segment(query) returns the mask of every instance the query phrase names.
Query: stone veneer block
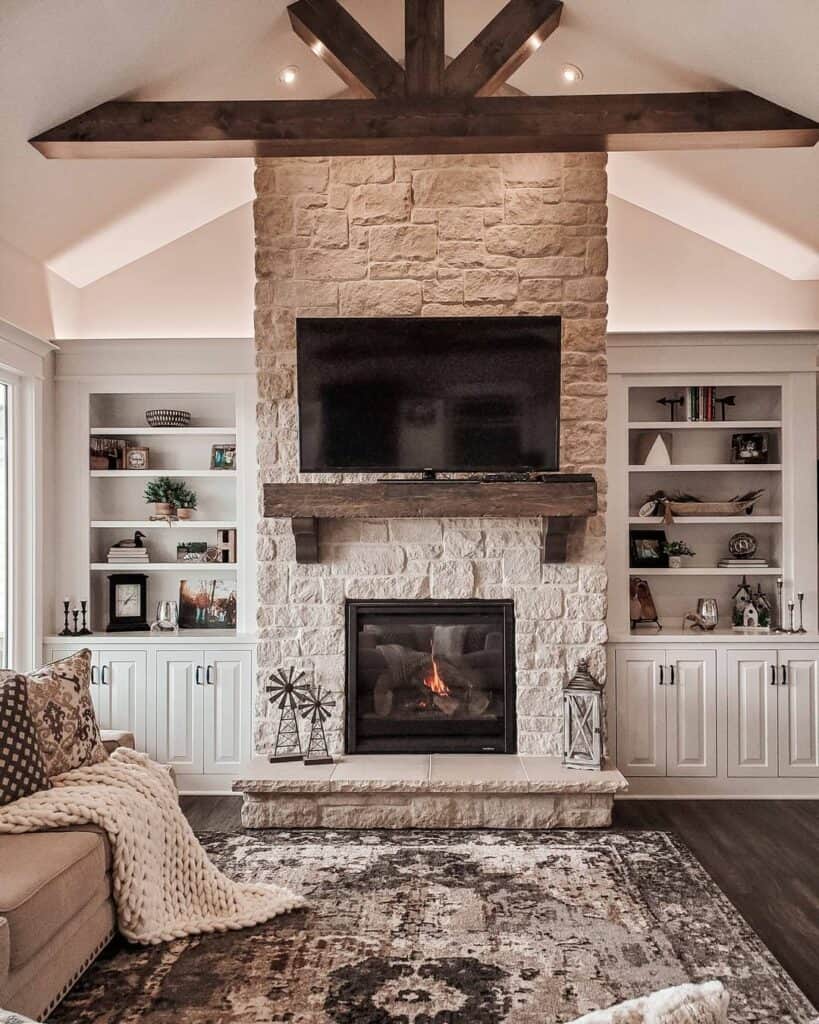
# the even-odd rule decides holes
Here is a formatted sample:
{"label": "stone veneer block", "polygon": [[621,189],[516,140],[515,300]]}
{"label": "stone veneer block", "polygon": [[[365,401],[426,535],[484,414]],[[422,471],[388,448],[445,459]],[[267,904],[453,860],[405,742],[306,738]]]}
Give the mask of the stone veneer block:
{"label": "stone veneer block", "polygon": [[321,776],[300,777],[299,764],[271,766],[273,777],[235,780],[232,790],[243,793],[242,824],[249,828],[295,827],[362,828],[513,828],[604,827],[610,825],[614,795],[628,787],[619,771],[584,772],[563,768],[557,758],[492,755],[374,756],[358,755],[326,767]]}

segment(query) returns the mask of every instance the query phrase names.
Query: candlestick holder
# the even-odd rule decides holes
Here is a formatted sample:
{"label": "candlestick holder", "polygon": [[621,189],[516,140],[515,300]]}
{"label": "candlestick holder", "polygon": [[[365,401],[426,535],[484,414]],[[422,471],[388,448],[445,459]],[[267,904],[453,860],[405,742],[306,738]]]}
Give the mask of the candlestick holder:
{"label": "candlestick holder", "polygon": [[69,625],[69,611],[70,603],[67,599],[63,601],[64,621],[64,628],[60,631],[59,636],[71,636],[72,634]]}
{"label": "candlestick holder", "polygon": [[789,622],[789,626],[787,630],[788,634],[794,634],[796,631],[794,627],[794,604],[793,600],[788,600]]}
{"label": "candlestick holder", "polygon": [[799,592],[797,595],[799,606],[799,626],[796,632],[802,634],[806,633],[808,631],[804,628],[803,617],[803,612],[804,592]]}
{"label": "candlestick holder", "polygon": [[778,578],[776,582],[776,589],[777,593],[776,600],[776,625],[773,630],[774,633],[781,634],[788,632],[783,625],[783,613],[782,594],[784,582],[782,578]]}
{"label": "candlestick holder", "polygon": [[78,626],[79,610],[76,608],[72,610],[73,624],[73,630],[71,635],[76,636],[79,634]]}
{"label": "candlestick holder", "polygon": [[82,627],[77,635],[82,636],[87,636],[92,635],[92,631],[87,627],[88,600],[82,600],[80,603],[81,607]]}

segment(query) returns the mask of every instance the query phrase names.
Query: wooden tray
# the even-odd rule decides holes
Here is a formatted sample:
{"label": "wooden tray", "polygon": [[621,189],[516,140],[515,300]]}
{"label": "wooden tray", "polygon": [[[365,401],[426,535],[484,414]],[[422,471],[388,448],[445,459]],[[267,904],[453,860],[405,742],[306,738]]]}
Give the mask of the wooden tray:
{"label": "wooden tray", "polygon": [[759,497],[740,501],[706,502],[677,502],[671,501],[665,503],[664,522],[669,523],[673,522],[675,517],[727,517],[750,513],[755,503]]}

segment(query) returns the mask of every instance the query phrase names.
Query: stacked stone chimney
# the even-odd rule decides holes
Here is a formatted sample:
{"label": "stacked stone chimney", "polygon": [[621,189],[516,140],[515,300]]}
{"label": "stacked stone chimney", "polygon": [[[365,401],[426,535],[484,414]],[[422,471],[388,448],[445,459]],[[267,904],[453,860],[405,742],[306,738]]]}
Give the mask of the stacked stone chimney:
{"label": "stacked stone chimney", "polygon": [[[590,658],[593,672],[605,677],[605,532],[607,183],[604,154],[262,159],[256,165],[256,341],[258,376],[259,484],[318,479],[298,472],[298,427],[295,388],[295,333],[297,316],[393,316],[560,315],[563,319],[561,399],[561,471],[593,473],[598,481],[601,511],[595,519],[573,524],[567,565],[541,565],[539,521],[518,519],[355,520],[322,522],[320,564],[298,566],[289,521],[260,518],[258,528],[259,590],[259,657],[257,750],[267,750],[276,727],[263,695],[268,675],[277,666],[295,664],[339,695],[338,713],[327,733],[336,752],[343,750],[344,598],[511,598],[515,601],[519,752],[557,754],[561,748],[561,684],[581,656]],[[336,480],[367,480],[362,476],[347,475]]]}

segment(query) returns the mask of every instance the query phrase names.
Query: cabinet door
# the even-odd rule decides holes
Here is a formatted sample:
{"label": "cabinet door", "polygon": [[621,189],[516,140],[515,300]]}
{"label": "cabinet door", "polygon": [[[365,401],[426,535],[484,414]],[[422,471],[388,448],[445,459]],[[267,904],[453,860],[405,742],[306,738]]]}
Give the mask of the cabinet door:
{"label": "cabinet door", "polygon": [[667,649],[666,656],[665,688],[667,728],[667,775],[681,777],[715,776],[717,767],[716,698],[716,651],[699,651],[689,648]]}
{"label": "cabinet door", "polygon": [[666,772],[666,714],[665,687],[662,682],[664,651],[622,648],[616,651],[615,666],[617,697],[616,712],[618,767],[625,776],[664,776]]}
{"label": "cabinet door", "polygon": [[728,738],[727,751],[727,772],[729,777],[775,777],[777,773],[777,654],[776,650],[752,648],[745,651],[728,651],[726,655],[727,677],[726,681]]}
{"label": "cabinet door", "polygon": [[161,651],[157,653],[157,724],[157,755],[160,762],[173,765],[182,773],[201,774],[203,769],[204,658],[201,650],[178,650],[173,652]]}
{"label": "cabinet door", "polygon": [[98,652],[99,665],[97,689],[106,710],[106,723],[100,727],[116,730],[129,731],[134,734],[136,750],[147,751],[147,654],[145,650],[108,650]]}
{"label": "cabinet door", "polygon": [[243,758],[243,708],[247,706],[248,701],[243,695],[247,692],[251,675],[251,652],[226,649],[206,652],[205,660],[206,680],[204,716],[204,773],[217,773],[234,774],[241,769]]}
{"label": "cabinet door", "polygon": [[779,775],[784,776],[819,776],[819,651],[780,650],[779,719]]}

